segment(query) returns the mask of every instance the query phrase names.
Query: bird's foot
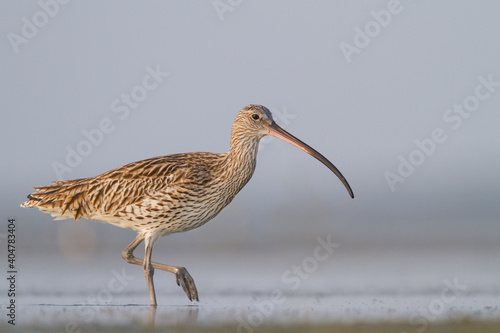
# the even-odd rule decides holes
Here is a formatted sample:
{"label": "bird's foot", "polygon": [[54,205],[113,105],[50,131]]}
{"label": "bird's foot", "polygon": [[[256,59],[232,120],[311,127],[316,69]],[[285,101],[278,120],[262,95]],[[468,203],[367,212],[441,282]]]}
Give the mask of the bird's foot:
{"label": "bird's foot", "polygon": [[193,301],[194,300],[199,301],[197,289],[195,285],[194,281],[190,274],[188,273],[187,269],[183,267],[179,267],[177,272],[175,273],[176,277],[177,284],[182,287],[186,294],[189,299],[189,300]]}

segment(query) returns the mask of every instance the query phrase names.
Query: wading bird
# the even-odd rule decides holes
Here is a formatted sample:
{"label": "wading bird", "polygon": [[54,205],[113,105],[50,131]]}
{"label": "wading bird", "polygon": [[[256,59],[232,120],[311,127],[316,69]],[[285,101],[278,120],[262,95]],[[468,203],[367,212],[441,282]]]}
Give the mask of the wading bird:
{"label": "wading bird", "polygon": [[[191,301],[198,300],[198,293],[192,277],[184,267],[170,266],[151,261],[153,245],[156,240],[168,234],[190,230],[201,226],[213,218],[229,203],[251,178],[254,173],[259,142],[263,136],[270,135],[285,141],[301,149],[325,164],[342,182],[353,199],[354,195],[347,181],[336,167],[317,151],[284,130],[275,123],[271,113],[266,107],[258,105],[250,105],[243,108],[238,114],[232,127],[229,151],[221,154],[202,152],[177,154],[152,158],[128,164],[94,177],[81,179],[53,182],[53,185],[35,187],[36,192],[28,195],[28,201],[22,203],[21,207],[37,207],[40,211],[51,214],[57,220],[82,218],[99,221],[138,232],[138,236],[122,251],[122,257],[129,263],[143,266],[152,307],[157,305],[153,279],[154,268],[174,273],[177,283],[185,292]],[[145,258],[141,259],[134,256],[133,252],[143,240],[145,244]]]}

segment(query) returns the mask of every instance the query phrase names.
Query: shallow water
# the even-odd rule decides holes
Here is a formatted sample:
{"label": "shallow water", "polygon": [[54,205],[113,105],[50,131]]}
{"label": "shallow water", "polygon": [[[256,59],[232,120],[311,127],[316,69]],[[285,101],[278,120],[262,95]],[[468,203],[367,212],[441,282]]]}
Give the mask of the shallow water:
{"label": "shallow water", "polygon": [[[76,332],[99,329],[169,327],[218,327],[228,331],[250,332],[274,325],[310,325],[317,327],[324,325],[352,325],[362,323],[373,325],[404,325],[406,332],[419,332],[442,323],[471,322],[487,323],[500,320],[500,266],[498,262],[499,249],[475,250],[423,249],[415,250],[351,250],[340,247],[329,253],[324,249],[318,251],[315,246],[270,253],[266,248],[255,251],[208,251],[203,254],[185,251],[175,256],[175,262],[183,262],[196,282],[200,297],[200,303],[191,303],[176,284],[172,273],[155,271],[155,281],[159,306],[155,311],[150,308],[148,295],[141,267],[127,264],[120,257],[119,253],[107,252],[103,255],[78,261],[65,258],[59,254],[32,256],[21,261],[17,279],[16,326],[34,330]],[[2,312],[6,313],[7,298],[2,297]],[[161,253],[157,252],[155,260],[162,261]],[[3,327],[14,329],[4,321]]]}

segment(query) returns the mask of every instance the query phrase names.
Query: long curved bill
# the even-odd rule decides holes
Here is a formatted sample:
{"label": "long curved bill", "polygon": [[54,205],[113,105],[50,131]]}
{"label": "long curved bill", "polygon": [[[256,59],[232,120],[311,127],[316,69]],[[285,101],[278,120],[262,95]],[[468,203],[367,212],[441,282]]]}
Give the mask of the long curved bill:
{"label": "long curved bill", "polygon": [[272,124],[267,126],[267,128],[269,131],[268,135],[275,137],[293,145],[298,148],[299,148],[314,157],[321,162],[326,166],[339,178],[346,188],[350,196],[354,198],[353,192],[350,186],[345,178],[341,173],[331,162],[318,152],[314,149],[308,145],[292,135],[280,127],[273,121]]}

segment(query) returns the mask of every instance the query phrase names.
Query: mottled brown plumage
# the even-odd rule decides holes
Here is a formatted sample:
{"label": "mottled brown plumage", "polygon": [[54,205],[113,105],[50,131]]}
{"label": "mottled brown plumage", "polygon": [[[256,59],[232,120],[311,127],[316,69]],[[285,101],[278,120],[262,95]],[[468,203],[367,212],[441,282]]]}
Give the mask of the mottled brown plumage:
{"label": "mottled brown plumage", "polygon": [[[175,273],[178,284],[182,286],[190,300],[198,300],[198,294],[193,280],[185,268],[165,265],[151,261],[152,246],[155,240],[168,234],[190,230],[201,226],[216,216],[235,196],[251,178],[255,169],[259,140],[266,135],[272,135],[297,146],[315,157],[326,165],[339,177],[353,198],[352,190],[343,176],[326,158],[276,125],[269,110],[261,105],[249,105],[241,110],[237,116],[232,128],[230,150],[222,154],[207,153],[203,152],[168,155],[131,163],[94,177],[74,180],[58,181],[48,186],[34,187],[36,191],[28,196],[29,200],[23,203],[21,207],[36,207],[58,219],[90,219],[137,231],[139,236],[122,252],[123,258],[129,262],[143,266],[149,290],[151,304],[156,306],[153,278],[154,267]],[[146,247],[145,260],[133,257],[133,251],[144,239]]]}

